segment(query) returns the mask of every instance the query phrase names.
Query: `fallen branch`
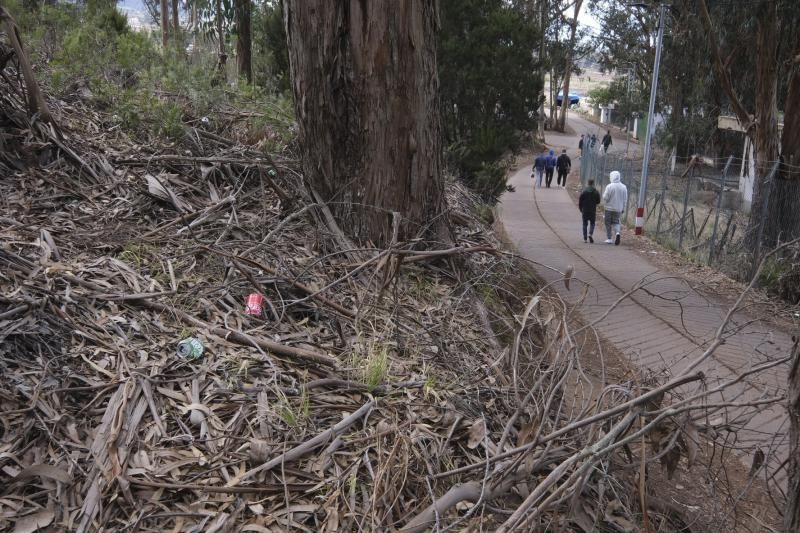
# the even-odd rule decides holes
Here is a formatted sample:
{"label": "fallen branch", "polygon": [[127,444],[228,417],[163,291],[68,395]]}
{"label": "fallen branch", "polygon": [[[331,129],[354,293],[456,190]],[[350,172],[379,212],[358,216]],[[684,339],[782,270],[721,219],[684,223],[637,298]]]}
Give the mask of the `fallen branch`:
{"label": "fallen branch", "polygon": [[247,479],[260,472],[267,471],[287,462],[292,461],[301,457],[318,447],[336,438],[361,418],[367,415],[375,405],[375,400],[370,400],[355,412],[332,427],[309,440],[302,443],[288,451],[257,467],[251,469],[231,480],[226,486],[231,487],[235,486]]}
{"label": "fallen branch", "polygon": [[159,488],[175,490],[184,490],[199,491],[209,493],[236,494],[261,493],[271,493],[278,494],[282,493],[286,490],[299,492],[307,490],[315,486],[315,484],[277,483],[271,484],[264,484],[257,486],[235,487],[214,486],[194,484],[183,484],[167,483],[139,480],[132,478],[125,478],[131,485],[153,488]]}
{"label": "fallen branch", "polygon": [[4,7],[0,6],[0,21],[5,29],[8,38],[14,50],[25,81],[28,98],[27,102],[29,113],[34,116],[38,114],[38,121],[46,123],[51,122],[52,117],[47,105],[43,97],[31,65],[25,53],[16,23],[13,18]]}

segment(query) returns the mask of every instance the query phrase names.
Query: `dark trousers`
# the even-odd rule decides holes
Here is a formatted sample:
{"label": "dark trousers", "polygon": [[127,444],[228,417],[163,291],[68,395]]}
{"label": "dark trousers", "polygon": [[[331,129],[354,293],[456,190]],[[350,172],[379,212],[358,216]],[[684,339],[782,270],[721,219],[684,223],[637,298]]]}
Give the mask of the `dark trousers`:
{"label": "dark trousers", "polygon": [[585,241],[587,238],[587,224],[588,226],[588,235],[593,235],[595,227],[595,213],[590,214],[582,213],[582,225],[583,237]]}
{"label": "dark trousers", "polygon": [[548,189],[551,185],[551,183],[553,178],[554,170],[553,168],[549,168],[545,170],[545,176],[546,186]]}
{"label": "dark trousers", "polygon": [[559,169],[558,172],[557,181],[557,185],[561,185],[565,186],[568,173],[568,169]]}

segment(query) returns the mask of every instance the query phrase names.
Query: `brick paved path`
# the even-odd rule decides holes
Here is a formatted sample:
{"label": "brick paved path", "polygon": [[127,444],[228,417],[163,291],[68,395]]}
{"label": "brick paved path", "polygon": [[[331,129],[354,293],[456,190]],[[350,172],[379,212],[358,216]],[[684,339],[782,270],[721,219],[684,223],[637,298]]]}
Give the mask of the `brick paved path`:
{"label": "brick paved path", "polygon": [[[511,240],[526,258],[563,270],[570,264],[574,266],[576,279],[590,286],[589,296],[578,308],[585,320],[593,321],[641,279],[651,280],[645,292],[639,291],[619,305],[596,329],[641,369],[677,375],[705,350],[728,310],[726,306],[708,299],[692,290],[686,281],[661,271],[636,251],[626,246],[626,241],[635,237],[625,230],[621,246],[605,245],[605,229],[601,222],[595,230],[595,244],[583,244],[580,228],[580,213],[565,189],[533,189],[530,163],[514,173],[510,180],[516,191],[503,196],[500,217]],[[779,359],[789,354],[792,342],[790,337],[743,313],[737,313],[733,317],[725,343],[699,367],[707,376],[706,387],[711,388],[754,366]],[[779,465],[786,456],[785,434],[788,430],[786,414],[782,406],[777,405],[767,409],[749,409],[752,418],[744,423],[746,430],[736,434],[736,446],[747,452],[760,448],[768,454],[771,465]],[[785,391],[789,364],[783,364],[745,380],[727,390],[723,395],[725,401],[746,402],[781,394]],[[554,285],[566,301],[574,304],[580,298],[583,283],[573,283],[569,292],[560,282]],[[743,409],[730,408],[714,417],[729,421],[747,415]],[[546,268],[537,267],[538,274],[547,282],[559,279],[559,275]],[[708,401],[721,401],[723,397],[717,396]]]}

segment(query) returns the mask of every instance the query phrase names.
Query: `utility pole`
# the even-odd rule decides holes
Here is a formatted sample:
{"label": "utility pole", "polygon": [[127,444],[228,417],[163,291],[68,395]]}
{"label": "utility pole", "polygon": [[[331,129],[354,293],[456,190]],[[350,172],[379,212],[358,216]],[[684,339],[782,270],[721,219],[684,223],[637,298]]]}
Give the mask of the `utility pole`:
{"label": "utility pole", "polygon": [[657,91],[662,50],[663,37],[665,24],[666,5],[662,3],[660,7],[655,59],[649,105],[643,163],[635,223],[635,234],[640,236],[643,232],[643,227],[645,218],[646,194],[648,170],[651,153],[651,141],[654,125],[654,111]]}

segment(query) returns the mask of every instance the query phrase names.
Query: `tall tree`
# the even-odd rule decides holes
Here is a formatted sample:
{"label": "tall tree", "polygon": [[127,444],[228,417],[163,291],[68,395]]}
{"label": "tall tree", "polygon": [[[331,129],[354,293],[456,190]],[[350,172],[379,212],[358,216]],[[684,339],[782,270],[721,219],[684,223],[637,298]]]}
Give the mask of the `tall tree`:
{"label": "tall tree", "polygon": [[800,531],[800,350],[796,342],[793,348],[791,369],[789,375],[788,408],[790,423],[789,462],[788,466],[789,482],[787,497],[787,504],[784,515],[784,529],[786,533]]}
{"label": "tall tree", "polygon": [[239,73],[247,79],[248,83],[252,83],[252,49],[251,26],[251,10],[252,12],[251,0],[235,0],[235,11],[237,34],[237,60]]}
{"label": "tall tree", "polygon": [[225,44],[224,21],[224,13],[222,0],[216,0],[215,5],[216,34],[218,46],[218,68],[220,73],[224,75],[227,58]]}
{"label": "tall tree", "polygon": [[172,30],[174,35],[177,43],[180,34],[179,8],[179,0],[172,0]]}
{"label": "tall tree", "polygon": [[161,29],[162,35],[162,44],[165,50],[167,48],[169,39],[169,17],[168,0],[160,0]]}
{"label": "tall tree", "polygon": [[392,212],[400,212],[399,239],[406,239],[421,235],[441,239],[446,235],[442,214],[445,206],[442,170],[442,153],[435,37],[438,15],[438,0],[286,0],[285,6],[291,75],[305,177],[322,200],[327,202],[343,231],[359,242],[386,246],[392,239]]}
{"label": "tall tree", "polygon": [[570,35],[567,50],[563,79],[562,98],[561,112],[558,118],[557,125],[557,129],[562,132],[565,130],[567,111],[569,107],[569,94],[571,74],[574,68],[574,61],[576,49],[576,39],[578,23],[578,19],[583,2],[583,0],[575,0],[573,15],[570,25]]}
{"label": "tall tree", "polygon": [[[779,35],[778,2],[760,0],[751,15],[755,20],[755,93],[752,111],[748,110],[738,92],[729,68],[729,61],[724,60],[717,31],[714,26],[706,0],[699,0],[701,20],[709,40],[716,76],[730,103],[732,109],[743,127],[754,143],[757,175],[754,185],[749,227],[752,229],[764,224],[762,234],[767,245],[777,242],[781,229],[780,221],[772,215],[778,210],[771,210],[764,219],[763,205],[767,198],[766,184],[771,166],[778,159],[780,143],[777,124],[778,113],[777,104]],[[755,249],[758,232],[749,231],[746,243],[750,249]]]}

